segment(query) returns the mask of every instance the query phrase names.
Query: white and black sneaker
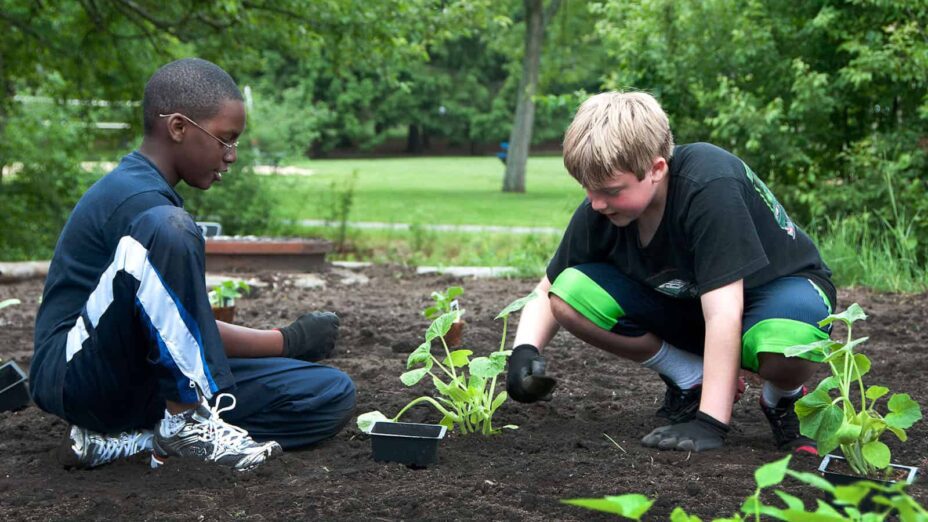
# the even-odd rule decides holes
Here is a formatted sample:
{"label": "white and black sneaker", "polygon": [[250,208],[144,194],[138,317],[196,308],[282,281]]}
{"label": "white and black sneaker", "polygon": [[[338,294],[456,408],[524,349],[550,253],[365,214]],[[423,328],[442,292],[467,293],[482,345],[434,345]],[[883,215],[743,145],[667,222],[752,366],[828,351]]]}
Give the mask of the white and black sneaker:
{"label": "white and black sneaker", "polygon": [[68,468],[89,469],[109,463],[117,459],[129,457],[144,451],[151,451],[153,435],[151,431],[145,430],[121,433],[117,435],[108,435],[95,432],[73,425],[66,440],[58,449],[57,455],[59,463]]}
{"label": "white and black sneaker", "polygon": [[[234,395],[226,393],[217,397],[215,407],[211,408],[204,400],[196,408],[178,415],[173,419],[163,419],[155,429],[151,461],[151,468],[159,468],[170,456],[193,458],[226,466],[238,471],[250,470],[282,453],[282,447],[275,441],[256,443],[245,430],[227,423],[220,418],[220,413],[234,408],[236,403]],[[220,408],[220,403],[224,397],[232,398],[232,403],[228,407]]]}

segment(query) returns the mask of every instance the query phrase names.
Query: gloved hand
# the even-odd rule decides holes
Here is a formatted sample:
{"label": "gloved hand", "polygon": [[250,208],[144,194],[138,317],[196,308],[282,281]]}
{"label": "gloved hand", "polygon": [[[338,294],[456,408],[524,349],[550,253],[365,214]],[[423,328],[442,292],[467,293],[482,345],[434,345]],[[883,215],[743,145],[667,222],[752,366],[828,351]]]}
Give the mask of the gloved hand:
{"label": "gloved hand", "polygon": [[674,450],[698,452],[722,447],[729,430],[729,426],[704,413],[699,411],[692,420],[682,423],[674,424],[657,428],[642,439],[642,445],[649,447],[655,447],[662,450]]}
{"label": "gloved hand", "polygon": [[545,375],[545,369],[546,363],[536,347],[528,344],[516,346],[509,358],[507,377],[507,389],[508,395],[518,402],[531,403],[540,400],[551,400],[551,393],[556,384],[556,380]]}
{"label": "gloved hand", "polygon": [[328,357],[333,350],[338,336],[339,320],[336,314],[329,312],[311,312],[300,317],[290,325],[279,329],[283,336],[283,356],[298,359],[314,362]]}

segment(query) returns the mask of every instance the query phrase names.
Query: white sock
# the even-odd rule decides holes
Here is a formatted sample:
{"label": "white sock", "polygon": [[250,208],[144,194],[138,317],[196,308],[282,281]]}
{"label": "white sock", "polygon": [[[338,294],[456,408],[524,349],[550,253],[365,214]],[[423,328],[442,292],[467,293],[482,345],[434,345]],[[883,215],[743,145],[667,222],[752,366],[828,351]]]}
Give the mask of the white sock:
{"label": "white sock", "polygon": [[160,435],[168,437],[173,436],[181,430],[185,423],[186,419],[183,412],[174,415],[165,409],[165,415],[158,428]]}
{"label": "white sock", "polygon": [[801,386],[793,390],[785,390],[778,387],[767,381],[765,381],[762,390],[762,400],[766,406],[776,407],[779,402],[782,398],[789,398],[794,397],[803,391]]}
{"label": "white sock", "polygon": [[689,389],[701,383],[703,378],[703,358],[675,347],[667,342],[663,342],[662,346],[656,354],[649,359],[641,363],[644,367],[654,370],[658,373],[666,376],[682,389]]}

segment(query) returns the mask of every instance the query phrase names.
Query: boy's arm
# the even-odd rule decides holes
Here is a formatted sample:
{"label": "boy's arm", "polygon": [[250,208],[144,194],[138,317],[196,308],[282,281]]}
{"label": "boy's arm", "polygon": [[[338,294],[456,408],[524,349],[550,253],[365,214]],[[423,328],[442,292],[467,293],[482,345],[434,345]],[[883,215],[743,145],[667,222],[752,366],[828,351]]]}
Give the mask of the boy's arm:
{"label": "boy's arm", "polygon": [[551,284],[546,275],[536,287],[537,298],[529,302],[522,310],[515,339],[513,351],[508,362],[507,381],[507,391],[510,397],[517,401],[527,403],[550,399],[552,391],[556,384],[554,379],[545,375],[546,360],[539,354],[539,348],[545,347],[557,331],[559,327],[551,311],[548,296]]}
{"label": "boy's arm", "polygon": [[514,347],[526,344],[532,345],[538,349],[544,348],[560,328],[551,311],[548,293],[551,287],[551,282],[544,276],[534,290],[538,297],[527,303],[520,315],[519,324],[515,336]]}
{"label": "boy's arm", "polygon": [[283,338],[281,332],[274,330],[259,330],[220,321],[216,322],[226,355],[233,358],[279,357],[283,355]]}
{"label": "boy's arm", "polygon": [[743,280],[739,280],[703,294],[701,300],[706,327],[704,359],[704,373],[700,406],[700,411],[725,424],[729,423],[737,385],[737,377],[740,366],[741,354],[741,331],[743,311]]}

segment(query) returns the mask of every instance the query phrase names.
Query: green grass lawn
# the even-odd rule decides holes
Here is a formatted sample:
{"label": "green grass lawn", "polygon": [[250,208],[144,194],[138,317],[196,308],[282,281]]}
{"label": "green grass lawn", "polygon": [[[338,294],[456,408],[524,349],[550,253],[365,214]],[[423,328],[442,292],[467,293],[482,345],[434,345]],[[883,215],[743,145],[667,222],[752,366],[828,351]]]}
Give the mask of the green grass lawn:
{"label": "green grass lawn", "polygon": [[393,223],[432,224],[465,224],[511,226],[564,227],[584,194],[577,182],[567,174],[560,157],[532,157],[528,162],[525,194],[502,193],[501,189],[504,166],[495,157],[448,157],[372,159],[308,160],[294,162],[290,164],[314,170],[312,176],[271,176],[263,178],[280,204],[276,214],[291,219],[333,219],[336,199],[352,181],[353,173],[357,172],[348,221],[375,221]]}

